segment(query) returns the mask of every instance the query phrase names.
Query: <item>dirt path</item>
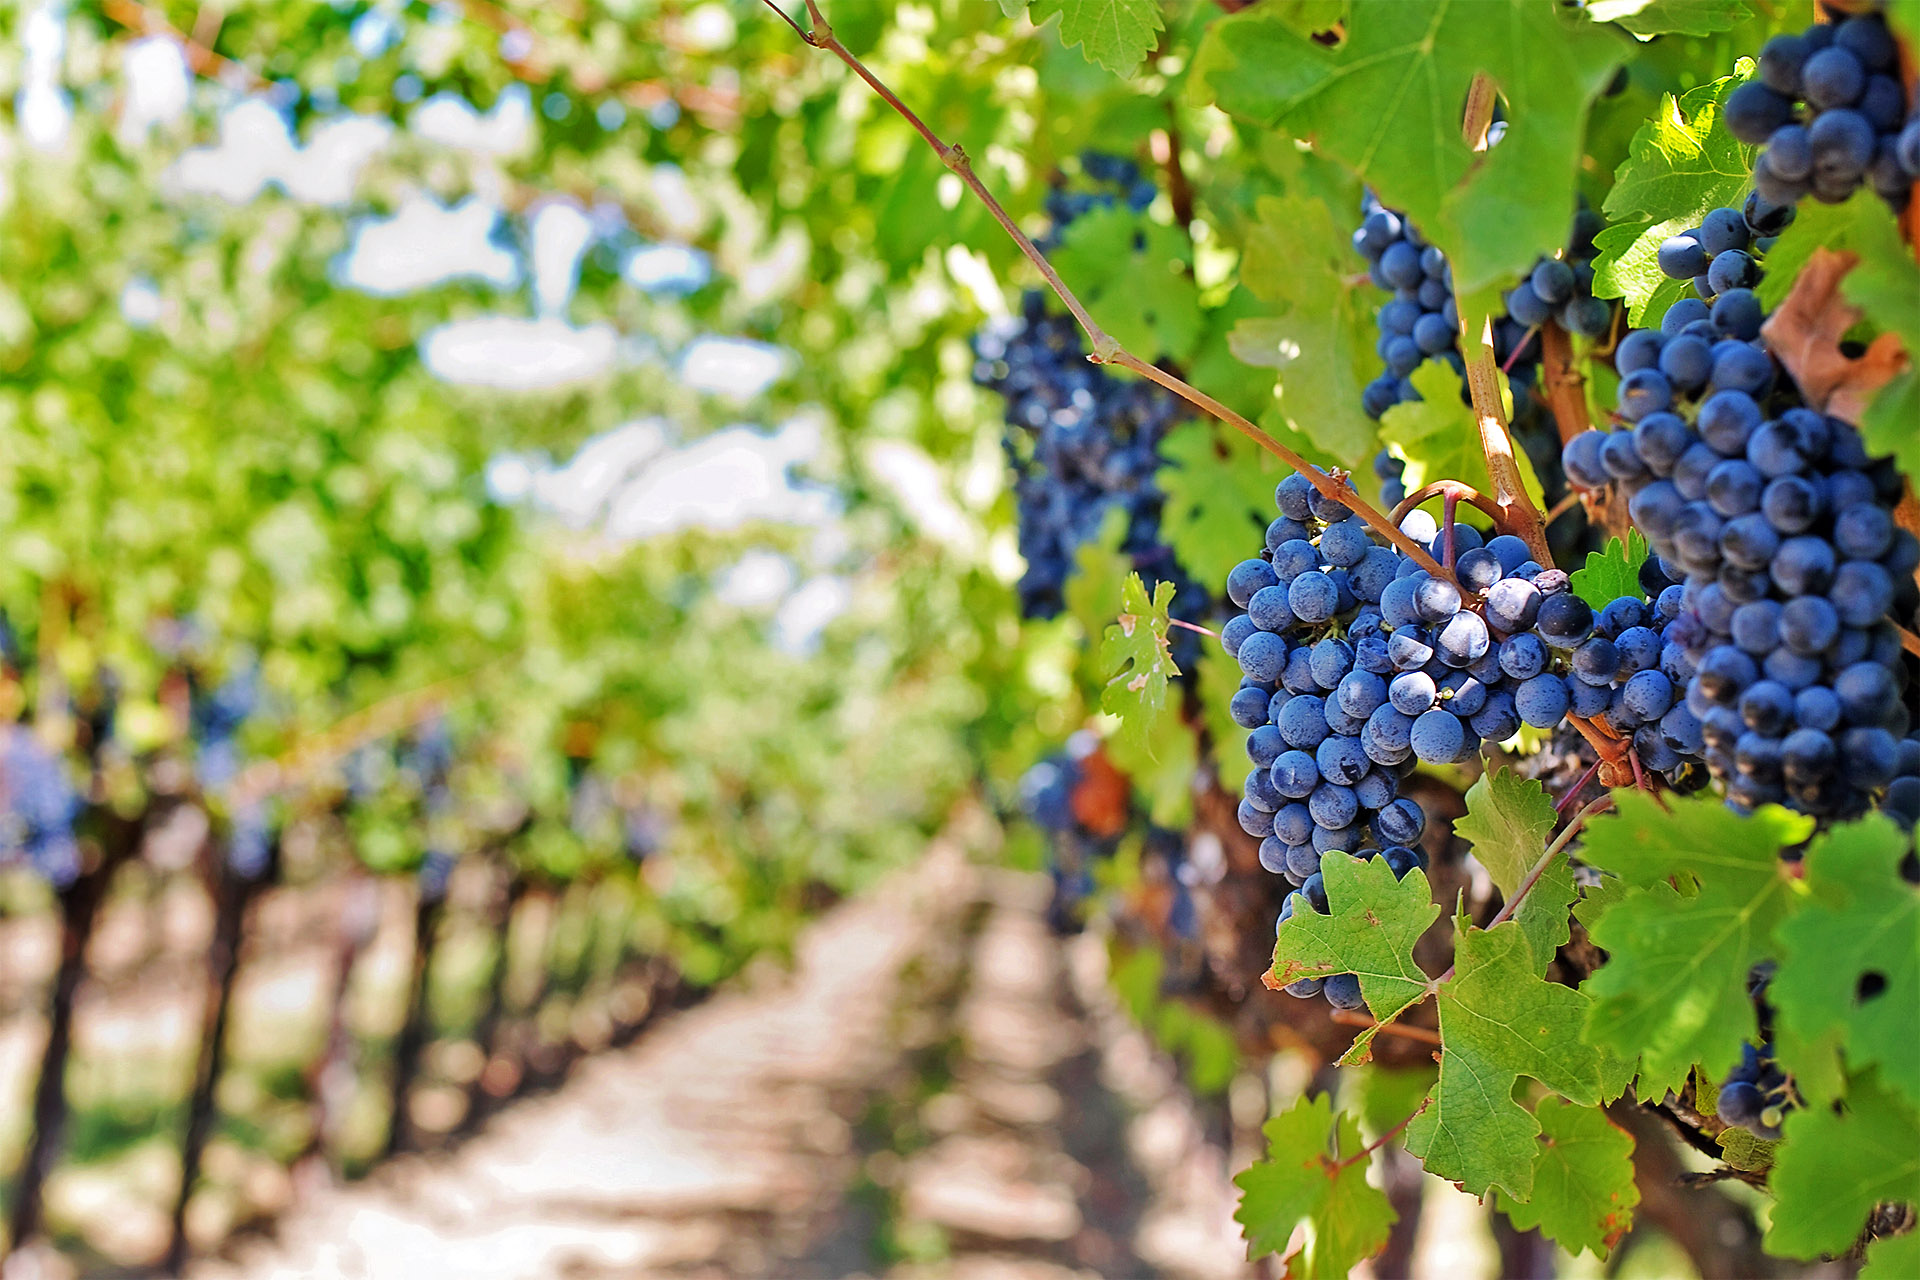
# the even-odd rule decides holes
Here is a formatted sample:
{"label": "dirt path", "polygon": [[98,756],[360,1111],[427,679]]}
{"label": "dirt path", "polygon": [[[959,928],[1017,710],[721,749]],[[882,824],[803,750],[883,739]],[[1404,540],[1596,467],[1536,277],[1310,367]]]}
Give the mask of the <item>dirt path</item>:
{"label": "dirt path", "polygon": [[362,1183],[321,1192],[282,1221],[273,1239],[237,1244],[230,1257],[197,1265],[193,1280],[325,1277],[347,1280],[586,1280],[651,1276],[714,1277],[1236,1277],[1248,1274],[1232,1222],[1228,1168],[1169,1075],[1106,1003],[1099,943],[1055,940],[1043,925],[1044,886],[1032,879],[976,869],[954,847],[936,846],[919,866],[829,914],[807,931],[792,972],[752,974],[698,1007],[668,1018],[631,1048],[589,1059],[557,1093],[516,1106],[451,1155],[402,1159]]}

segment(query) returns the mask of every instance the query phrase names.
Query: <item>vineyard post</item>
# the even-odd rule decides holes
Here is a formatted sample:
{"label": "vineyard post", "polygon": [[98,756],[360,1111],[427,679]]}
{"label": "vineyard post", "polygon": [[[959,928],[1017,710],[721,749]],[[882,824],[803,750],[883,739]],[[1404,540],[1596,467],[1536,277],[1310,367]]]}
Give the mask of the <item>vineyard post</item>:
{"label": "vineyard post", "polygon": [[421,1059],[428,1040],[431,968],[446,900],[445,892],[428,892],[423,888],[416,901],[414,939],[405,1016],[395,1047],[390,1106],[390,1120],[383,1154],[390,1157],[403,1150],[413,1137],[408,1107],[410,1093],[419,1073]]}
{"label": "vineyard post", "polygon": [[206,962],[206,991],[198,1056],[182,1142],[180,1180],[170,1219],[170,1238],[164,1269],[177,1274],[186,1262],[189,1247],[186,1226],[187,1210],[200,1174],[205,1148],[217,1116],[217,1093],[226,1062],[226,1045],[230,1026],[232,1000],[243,947],[246,915],[261,881],[237,874],[229,865],[220,839],[210,839],[203,851],[209,861],[204,879],[215,908],[214,930]]}
{"label": "vineyard post", "polygon": [[491,928],[495,940],[493,961],[488,976],[485,1002],[474,1028],[473,1039],[481,1054],[482,1068],[469,1087],[467,1112],[461,1128],[470,1129],[476,1126],[496,1101],[488,1088],[489,1069],[502,1042],[501,1030],[507,987],[512,968],[511,946],[515,919],[527,889],[527,878],[509,865],[503,868],[504,882],[501,886]]}
{"label": "vineyard post", "polygon": [[96,811],[100,822],[100,859],[58,895],[61,929],[60,957],[48,999],[48,1032],[34,1093],[28,1142],[16,1176],[8,1218],[7,1253],[16,1250],[42,1230],[45,1183],[64,1145],[69,1112],[64,1078],[71,1055],[75,1005],[86,976],[87,952],[105,899],[118,868],[136,856],[144,833],[144,816],[124,820],[104,806]]}
{"label": "vineyard post", "polygon": [[310,1130],[305,1148],[295,1160],[295,1183],[302,1188],[317,1185],[328,1172],[338,1173],[338,1162],[330,1162],[327,1143],[343,1108],[335,1108],[338,1076],[349,1068],[353,1037],[347,1016],[352,977],[357,961],[377,930],[380,912],[379,888],[356,861],[348,872],[342,891],[334,948],[327,1038],[320,1054],[306,1072]]}

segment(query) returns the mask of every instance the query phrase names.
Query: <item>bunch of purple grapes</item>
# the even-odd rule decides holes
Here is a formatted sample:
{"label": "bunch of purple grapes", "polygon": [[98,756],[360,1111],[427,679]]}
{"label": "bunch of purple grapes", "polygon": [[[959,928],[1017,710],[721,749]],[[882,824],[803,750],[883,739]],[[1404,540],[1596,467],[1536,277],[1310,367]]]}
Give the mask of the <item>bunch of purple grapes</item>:
{"label": "bunch of purple grapes", "polygon": [[[1006,455],[1014,473],[1019,547],[1027,566],[1017,587],[1022,613],[1029,618],[1053,618],[1065,607],[1064,589],[1079,548],[1098,537],[1111,510],[1124,513],[1123,552],[1150,587],[1163,580],[1175,584],[1174,615],[1189,618],[1204,616],[1212,606],[1206,592],[1182,573],[1172,551],[1159,535],[1163,496],[1155,484],[1160,442],[1187,414],[1182,400],[1148,380],[1119,378],[1088,362],[1079,327],[1069,316],[1049,313],[1043,293],[1029,292],[1018,316],[991,322],[974,338],[974,381],[1006,398]],[[1081,162],[1087,176],[1118,190],[1089,193],[1056,191],[1049,201],[1055,237],[1074,216],[1123,200],[1136,211],[1151,201],[1153,189],[1130,161],[1090,153]],[[1187,669],[1197,655],[1197,638],[1185,631],[1173,641],[1175,662]]]}
{"label": "bunch of purple grapes", "polygon": [[64,762],[22,724],[6,728],[4,743],[0,743],[0,826],[0,866],[22,860],[56,889],[65,889],[77,879],[82,868],[74,828],[82,808],[80,797],[68,776]]}
{"label": "bunch of purple grapes", "polygon": [[[1459,320],[1448,261],[1440,249],[1426,242],[1406,216],[1382,205],[1369,193],[1352,243],[1367,262],[1372,283],[1394,295],[1375,312],[1379,333],[1376,350],[1387,368],[1363,391],[1363,409],[1376,419],[1394,405],[1420,399],[1410,377],[1428,359],[1442,359],[1461,377],[1465,367],[1458,348]],[[1542,259],[1505,297],[1506,313],[1493,325],[1494,358],[1507,369],[1514,396],[1514,420],[1523,427],[1541,415],[1534,388],[1541,355],[1535,331],[1550,318],[1569,332],[1596,339],[1607,334],[1612,322],[1612,304],[1592,296],[1594,237],[1604,223],[1584,205],[1577,214],[1565,254]]]}
{"label": "bunch of purple grapes", "polygon": [[1019,788],[1020,809],[1044,834],[1047,850],[1047,868],[1053,887],[1046,917],[1056,932],[1068,933],[1078,929],[1081,906],[1093,892],[1092,863],[1114,852],[1115,841],[1086,828],[1075,812],[1073,797],[1082,777],[1080,762],[1097,747],[1097,739],[1084,731],[1070,738],[1065,748],[1034,764],[1022,777]]}
{"label": "bunch of purple grapes", "polygon": [[1726,104],[1727,128],[1743,142],[1764,146],[1753,166],[1758,196],[1774,206],[1791,206],[1806,194],[1826,203],[1844,202],[1864,181],[1897,210],[1906,208],[1912,182],[1920,176],[1920,120],[1910,115],[1893,36],[1880,12],[1865,12],[1812,26],[1800,34],[1776,36],[1761,49],[1758,78],[1736,89]]}
{"label": "bunch of purple grapes", "polygon": [[1854,426],[1809,408],[1759,337],[1765,315],[1752,288],[1759,266],[1746,252],[1756,228],[1742,211],[1722,208],[1661,249],[1662,267],[1678,279],[1705,261],[1713,303],[1687,298],[1671,306],[1658,329],[1631,332],[1616,349],[1618,430],[1585,432],[1567,444],[1562,463],[1571,484],[1593,491],[1618,484],[1665,577],[1684,584],[1663,633],[1673,678],[1684,678],[1684,705],[1698,723],[1698,750],[1738,806],[1779,802],[1820,817],[1849,817],[1881,802],[1910,821],[1920,817],[1920,742],[1903,741],[1913,724],[1899,638],[1887,616],[1910,616],[1920,597],[1912,581],[1920,544],[1891,518],[1903,485],[1890,460],[1870,458]]}
{"label": "bunch of purple grapes", "polygon": [[1792,1084],[1775,1059],[1772,1028],[1772,1008],[1764,996],[1774,968],[1770,961],[1756,967],[1748,981],[1748,991],[1756,1009],[1760,1039],[1743,1045],[1741,1060],[1728,1074],[1716,1099],[1716,1113],[1723,1123],[1739,1127],[1764,1140],[1777,1141],[1782,1137],[1781,1120],[1797,1103]]}

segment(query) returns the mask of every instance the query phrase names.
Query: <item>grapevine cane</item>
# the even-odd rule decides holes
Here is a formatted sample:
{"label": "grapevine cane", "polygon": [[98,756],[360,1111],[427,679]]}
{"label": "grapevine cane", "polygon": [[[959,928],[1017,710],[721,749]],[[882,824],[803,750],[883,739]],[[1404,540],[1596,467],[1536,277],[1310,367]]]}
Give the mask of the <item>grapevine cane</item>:
{"label": "grapevine cane", "polygon": [[1118,365],[1154,382],[1234,428],[1305,477],[1322,496],[1345,505],[1386,540],[1433,576],[1454,583],[1454,576],[1386,516],[1364,500],[1343,472],[1325,473],[1273,438],[1250,420],[1195,387],[1128,352],[1103,329],[974,172],[970,158],[959,144],[945,144],[936,133],[835,37],[817,0],[805,0],[812,29],[806,32],[772,0],[762,0],[810,45],[837,57],[918,132],[950,171],[960,178],[1002,227],[1087,334],[1093,363]]}
{"label": "grapevine cane", "polygon": [[[1505,521],[1527,545],[1535,561],[1550,568],[1553,562],[1540,513],[1526,492],[1507,428],[1493,353],[1491,317],[1481,317],[1477,336],[1469,324],[1469,317],[1462,313],[1460,335],[1469,392],[1479,432],[1482,449],[1494,487],[1493,501],[1505,515]],[[1472,81],[1462,128],[1467,144],[1477,150],[1485,149],[1494,103],[1494,88],[1490,77],[1480,71]]]}

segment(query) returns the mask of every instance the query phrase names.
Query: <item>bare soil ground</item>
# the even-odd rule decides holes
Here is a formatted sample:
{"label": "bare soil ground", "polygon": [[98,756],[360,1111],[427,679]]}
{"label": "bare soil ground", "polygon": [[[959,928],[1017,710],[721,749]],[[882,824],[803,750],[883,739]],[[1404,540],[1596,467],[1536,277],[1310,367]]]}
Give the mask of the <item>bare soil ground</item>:
{"label": "bare soil ground", "polygon": [[666,1017],[631,1047],[589,1058],[557,1092],[513,1106],[455,1151],[394,1161],[365,1181],[305,1195],[269,1236],[240,1241],[189,1271],[194,1280],[326,1277],[348,1280],[597,1280],[614,1277],[1164,1277],[1203,1280],[1251,1275],[1231,1215],[1230,1159],[1166,1066],[1108,1002],[1100,942],[1056,939],[1045,927],[1043,882],[971,866],[957,848],[937,844],[922,864],[830,912],[807,931],[792,969],[756,968],[700,1006]]}

